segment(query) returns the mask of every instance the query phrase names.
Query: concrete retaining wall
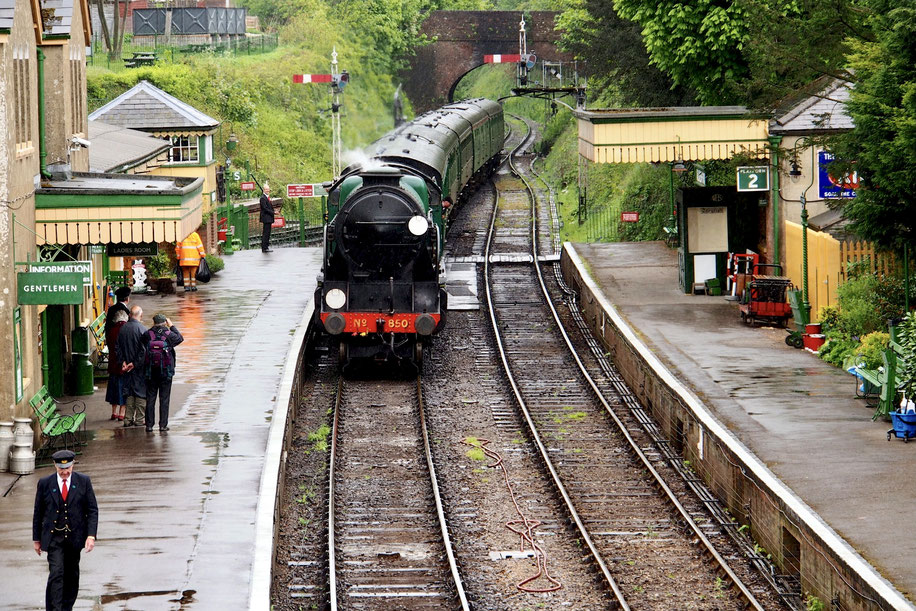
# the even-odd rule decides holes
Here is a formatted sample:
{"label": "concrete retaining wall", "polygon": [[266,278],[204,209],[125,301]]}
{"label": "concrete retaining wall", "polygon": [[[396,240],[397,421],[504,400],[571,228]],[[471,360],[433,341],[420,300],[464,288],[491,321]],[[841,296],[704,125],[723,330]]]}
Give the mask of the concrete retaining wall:
{"label": "concrete retaining wall", "polygon": [[715,419],[699,398],[678,379],[647,347],[596,285],[572,245],[565,243],[561,261],[565,281],[578,295],[582,312],[594,335],[602,341],[623,378],[640,401],[652,414],[675,448],[682,448],[683,457],[727,506],[736,521],[747,525],[754,539],[785,575],[793,576],[800,581],[801,594],[815,596],[829,608],[865,610],[914,608],[903,596],[783,483],[725,427]]}

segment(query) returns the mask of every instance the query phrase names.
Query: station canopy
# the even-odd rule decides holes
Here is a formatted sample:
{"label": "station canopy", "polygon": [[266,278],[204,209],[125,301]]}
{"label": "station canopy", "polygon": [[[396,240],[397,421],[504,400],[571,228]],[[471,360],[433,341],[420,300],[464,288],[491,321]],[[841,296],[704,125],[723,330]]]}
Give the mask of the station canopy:
{"label": "station canopy", "polygon": [[743,106],[717,106],[711,107],[636,108],[601,110],[574,110],[578,125],[578,149],[581,156],[595,163],[650,163],[728,159],[739,152],[768,158],[768,117],[753,115]]}

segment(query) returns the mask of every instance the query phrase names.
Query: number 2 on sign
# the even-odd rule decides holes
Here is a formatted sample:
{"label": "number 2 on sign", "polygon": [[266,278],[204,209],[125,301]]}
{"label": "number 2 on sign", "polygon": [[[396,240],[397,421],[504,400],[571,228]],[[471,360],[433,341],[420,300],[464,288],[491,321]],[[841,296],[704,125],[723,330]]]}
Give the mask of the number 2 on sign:
{"label": "number 2 on sign", "polygon": [[751,174],[749,177],[749,187],[750,189],[754,189],[758,188],[758,175],[756,174]]}

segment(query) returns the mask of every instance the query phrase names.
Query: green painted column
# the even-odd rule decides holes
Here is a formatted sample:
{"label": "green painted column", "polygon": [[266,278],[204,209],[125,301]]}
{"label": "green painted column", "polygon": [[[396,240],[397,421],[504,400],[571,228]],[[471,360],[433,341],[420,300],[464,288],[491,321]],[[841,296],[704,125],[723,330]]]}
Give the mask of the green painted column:
{"label": "green painted column", "polygon": [[779,201],[780,197],[779,174],[779,147],[783,137],[781,136],[770,136],[769,139],[771,149],[772,175],[770,196],[773,209],[773,241],[774,251],[771,258],[772,262],[777,264],[781,264],[780,249],[780,241],[779,237],[781,229],[779,221]]}

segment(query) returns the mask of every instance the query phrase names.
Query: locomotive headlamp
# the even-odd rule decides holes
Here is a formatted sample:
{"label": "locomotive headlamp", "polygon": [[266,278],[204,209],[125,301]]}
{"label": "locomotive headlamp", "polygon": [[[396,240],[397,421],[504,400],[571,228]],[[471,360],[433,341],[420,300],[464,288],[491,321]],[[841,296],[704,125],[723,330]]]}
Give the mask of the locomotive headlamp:
{"label": "locomotive headlamp", "polygon": [[410,233],[418,237],[424,235],[428,230],[428,221],[424,216],[416,215],[411,218],[408,223],[408,229]]}
{"label": "locomotive headlamp", "polygon": [[346,302],[346,295],[341,289],[333,288],[326,293],[325,300],[327,306],[332,309],[339,309],[343,307]]}

